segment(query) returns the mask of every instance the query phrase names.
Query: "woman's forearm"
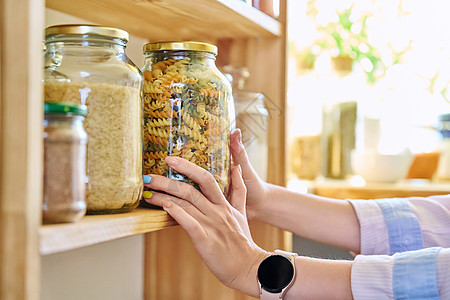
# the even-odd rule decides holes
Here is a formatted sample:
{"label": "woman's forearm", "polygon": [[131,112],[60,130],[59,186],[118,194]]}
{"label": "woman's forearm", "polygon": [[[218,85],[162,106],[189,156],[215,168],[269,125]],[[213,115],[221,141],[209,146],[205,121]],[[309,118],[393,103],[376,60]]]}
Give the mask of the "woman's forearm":
{"label": "woman's forearm", "polygon": [[321,197],[310,194],[300,194],[275,185],[270,185],[266,196],[267,200],[264,206],[254,213],[256,219],[294,233],[300,236],[330,245],[359,253],[360,249],[360,236],[359,223],[352,205],[347,201]]}
{"label": "woman's forearm", "polygon": [[301,299],[352,299],[351,282],[351,275],[352,261],[340,261],[317,259],[306,257],[297,257],[295,261],[296,269],[296,277],[294,283],[285,295],[284,299],[288,300]]}

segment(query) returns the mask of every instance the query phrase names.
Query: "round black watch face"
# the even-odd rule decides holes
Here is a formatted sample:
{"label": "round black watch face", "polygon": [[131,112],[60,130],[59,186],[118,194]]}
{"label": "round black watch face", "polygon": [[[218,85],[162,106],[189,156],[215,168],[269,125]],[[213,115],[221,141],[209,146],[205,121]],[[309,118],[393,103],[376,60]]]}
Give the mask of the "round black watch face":
{"label": "round black watch face", "polygon": [[260,283],[264,289],[270,292],[275,293],[279,293],[284,288],[289,285],[294,275],[294,267],[289,259],[281,255],[272,255],[265,259],[259,266],[257,275]]}

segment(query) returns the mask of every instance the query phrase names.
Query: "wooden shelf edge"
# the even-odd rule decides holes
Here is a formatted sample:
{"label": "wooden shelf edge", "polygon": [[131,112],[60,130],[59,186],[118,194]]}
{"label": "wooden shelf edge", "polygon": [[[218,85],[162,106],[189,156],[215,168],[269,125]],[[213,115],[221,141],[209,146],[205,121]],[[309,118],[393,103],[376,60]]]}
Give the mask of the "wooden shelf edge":
{"label": "wooden shelf edge", "polygon": [[264,29],[270,34],[277,37],[281,36],[282,32],[280,22],[250,5],[246,4],[242,1],[230,0],[215,0],[221,3],[228,8],[232,10],[237,14],[238,14],[254,23]]}
{"label": "wooden shelf edge", "polygon": [[443,195],[450,194],[450,184],[432,184],[424,185],[404,184],[400,183],[394,184],[368,184],[364,186],[356,186],[318,183],[311,186],[311,192],[319,196],[343,199],[371,199],[386,198],[409,197],[425,197],[437,195]]}
{"label": "wooden shelf edge", "polygon": [[177,224],[165,211],[156,209],[139,208],[131,212],[122,214],[106,215],[92,215],[86,216],[80,221],[76,223],[60,224],[44,225],[39,229],[40,243],[39,248],[41,256],[75,249],[124,237],[161,230]]}
{"label": "wooden shelf edge", "polygon": [[187,2],[183,0],[162,0],[158,1],[138,0],[80,0],[76,1],[62,0],[46,0],[46,7],[84,19],[89,22],[123,29],[135,36],[146,38],[151,41],[166,40],[197,40],[213,42],[219,39],[242,37],[280,37],[282,33],[282,26],[279,21],[253,7],[238,0],[196,0]]}
{"label": "wooden shelf edge", "polygon": [[301,193],[311,193],[320,196],[339,199],[371,199],[386,198],[409,197],[425,197],[437,195],[445,195],[450,194],[450,182],[426,182],[411,180],[402,181],[395,183],[367,183],[364,185],[355,184],[348,180],[324,179],[314,181],[298,179],[291,179],[288,185],[288,189]]}

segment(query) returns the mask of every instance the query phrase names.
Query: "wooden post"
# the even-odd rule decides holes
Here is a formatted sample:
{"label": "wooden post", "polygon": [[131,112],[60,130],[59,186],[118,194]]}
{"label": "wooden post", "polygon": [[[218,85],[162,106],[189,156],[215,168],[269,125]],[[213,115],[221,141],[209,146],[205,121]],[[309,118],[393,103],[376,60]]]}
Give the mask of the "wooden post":
{"label": "wooden post", "polygon": [[0,120],[0,258],[0,299],[39,299],[40,257],[38,249],[38,230],[41,223],[42,175],[42,95],[41,79],[43,71],[42,66],[42,32],[44,16],[44,2],[40,0],[0,0],[0,23],[1,39],[0,74],[1,91]]}

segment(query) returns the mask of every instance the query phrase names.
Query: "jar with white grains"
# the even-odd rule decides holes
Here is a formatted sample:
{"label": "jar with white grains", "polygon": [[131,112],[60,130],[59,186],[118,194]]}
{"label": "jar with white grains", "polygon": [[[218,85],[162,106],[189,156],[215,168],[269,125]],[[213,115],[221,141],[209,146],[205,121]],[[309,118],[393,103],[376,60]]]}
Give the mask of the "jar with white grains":
{"label": "jar with white grains", "polygon": [[142,173],[142,111],[141,94],[142,76],[139,70],[125,54],[125,48],[129,37],[127,32],[116,28],[91,25],[59,25],[45,28],[45,59],[44,98],[46,102],[80,104],[87,106],[87,113],[84,125],[89,138],[87,149],[87,173],[86,192],[87,214],[119,213],[133,210],[139,203],[143,191]]}

